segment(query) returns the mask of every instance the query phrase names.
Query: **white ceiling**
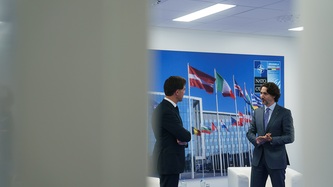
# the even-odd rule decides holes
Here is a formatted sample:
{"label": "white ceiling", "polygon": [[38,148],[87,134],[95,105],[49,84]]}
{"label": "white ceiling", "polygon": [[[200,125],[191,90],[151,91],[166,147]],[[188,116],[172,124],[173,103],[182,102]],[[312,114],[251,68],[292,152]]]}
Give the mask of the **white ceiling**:
{"label": "white ceiling", "polygon": [[[296,32],[288,31],[289,28],[297,27],[301,26],[301,21],[300,14],[297,10],[297,0],[150,0],[150,8],[151,14],[150,25],[156,27],[178,28],[199,30],[238,33],[275,36],[290,37],[296,37],[300,32]],[[228,10],[203,18],[190,22],[174,22],[173,19],[216,4],[217,3],[230,4],[237,5],[237,6]]]}

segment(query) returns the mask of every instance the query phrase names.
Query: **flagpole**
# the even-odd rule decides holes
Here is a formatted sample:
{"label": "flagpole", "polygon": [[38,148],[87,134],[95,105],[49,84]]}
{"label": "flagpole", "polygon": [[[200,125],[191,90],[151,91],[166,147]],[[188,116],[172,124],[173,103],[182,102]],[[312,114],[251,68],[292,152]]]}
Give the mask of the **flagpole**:
{"label": "flagpole", "polygon": [[[205,136],[204,133],[201,137],[202,147],[202,170],[203,168],[202,175],[202,180],[204,177],[204,158],[206,161],[206,150],[205,141],[204,141]],[[200,115],[200,119],[201,119],[200,123],[200,127],[204,126],[203,125],[203,120],[202,122],[203,116],[203,110],[202,112],[203,106],[202,108],[202,103],[201,101],[199,107]]]}
{"label": "flagpole", "polygon": [[[205,129],[204,127],[205,131],[207,130],[208,136],[207,134],[208,144],[207,142],[207,147],[210,148],[210,154],[213,170],[213,175],[215,178],[215,160],[213,156],[214,152],[214,149],[212,149],[212,144],[214,148],[214,136],[213,134],[211,138],[211,134],[213,133],[212,129],[209,129],[209,126],[204,125]],[[209,124],[213,122],[205,121],[206,124],[208,122]],[[212,139],[212,141],[209,140]],[[210,142],[212,143],[209,143]]]}
{"label": "flagpole", "polygon": [[[248,94],[246,88],[246,84],[244,81],[244,99],[245,105],[244,109],[245,113],[245,116],[243,116],[244,126],[244,128],[243,128],[245,132],[246,133],[247,133],[248,128],[247,130],[245,127],[245,125],[249,125],[247,124],[248,122],[247,118],[248,114],[248,111],[249,107],[250,107],[250,109],[252,105],[251,102],[252,101],[248,101],[249,100],[248,98]],[[243,147],[243,157],[244,161],[243,164],[245,167],[245,162],[244,153],[246,156],[246,153]],[[249,103],[245,102],[247,101],[250,102]],[[247,145],[248,143],[250,141],[247,141]],[[245,134],[245,139],[246,137],[246,136]],[[251,105],[249,106],[247,105]]]}
{"label": "flagpole", "polygon": [[[224,140],[222,136],[222,140],[220,137],[220,135],[223,136],[223,134],[224,133],[219,131],[222,131],[222,125],[220,125],[219,129],[218,127],[219,136],[219,140],[220,138],[219,143],[221,144],[222,152],[220,149],[220,162],[222,162],[222,166],[221,173],[224,177],[224,168],[226,168],[227,170],[227,168],[224,161],[225,160],[224,156],[225,152],[224,147],[225,143],[224,145]],[[221,121],[222,123],[222,118]]]}
{"label": "flagpole", "polygon": [[[191,114],[192,116],[191,109],[191,104],[190,87],[189,70],[189,63],[187,63],[188,77],[188,97],[189,113],[189,118],[190,128],[191,130],[193,126],[192,125],[192,119]],[[193,180],[194,178],[194,153],[193,146],[194,148],[193,142],[193,138],[191,138],[191,145],[190,143],[191,149],[191,176]]]}
{"label": "flagpole", "polygon": [[[234,168],[236,166],[235,162],[234,147],[234,134],[235,134],[233,130],[230,135],[231,143],[231,149],[232,153],[230,154],[232,154],[233,166]],[[232,125],[231,114],[229,115],[230,117],[230,123],[232,127]]]}
{"label": "flagpole", "polygon": [[[212,145],[214,142],[214,138],[215,140],[214,135],[213,133],[212,135],[213,132],[211,128],[212,139],[212,143],[210,145],[211,155],[213,170],[213,176],[215,177],[216,176],[215,171],[215,163],[214,150],[216,149],[212,149]],[[214,145],[213,146],[214,148]]]}
{"label": "flagpole", "polygon": [[[223,176],[224,162],[222,162],[222,158],[221,145],[220,128],[218,128],[218,140],[219,150],[220,164],[221,170],[220,168],[221,176]],[[217,123],[219,127],[219,117],[218,102],[217,88],[217,84],[215,82],[215,88],[216,104],[216,113]],[[216,80],[217,78],[216,74],[216,70],[214,67],[214,74]]]}
{"label": "flagpole", "polygon": [[[249,164],[251,167],[252,163],[252,145],[248,140],[249,146]],[[250,88],[251,102],[251,107],[252,105],[251,109],[250,116],[249,116],[252,121],[252,117],[254,110],[252,96],[252,91]],[[251,121],[249,121],[249,123],[248,130],[251,124]]]}
{"label": "flagpole", "polygon": [[[239,120],[238,112],[237,107],[237,94],[235,97],[235,102],[236,118],[236,126],[237,130],[238,146],[238,153],[239,159],[236,160],[239,160],[240,164],[239,162],[240,166],[242,166],[241,159],[240,143],[240,139],[239,126],[238,124]],[[235,90],[235,81],[234,76],[233,74],[234,93],[236,93]]]}
{"label": "flagpole", "polygon": [[[252,114],[253,111],[252,98],[250,98],[250,104],[252,104],[248,107],[247,122],[247,126],[248,124],[246,131],[247,133],[251,124]],[[248,145],[248,152],[249,166],[253,165],[251,163],[251,154],[252,156],[251,151],[252,153],[251,149],[251,145],[250,141],[247,141]],[[251,89],[250,92],[251,94]]]}
{"label": "flagpole", "polygon": [[[229,152],[227,147],[226,157],[227,155],[227,163],[226,164],[228,165],[225,166],[227,170],[227,167],[229,167]],[[223,140],[226,139],[228,137],[228,133],[226,133],[226,137],[224,138],[222,138],[222,143],[223,149],[224,151],[222,152],[225,152],[224,148],[225,142],[227,140]],[[230,135],[230,131],[229,131],[226,123],[224,123],[226,121],[225,117],[223,122],[221,119],[221,121],[226,127],[227,132],[229,132],[229,137]],[[224,154],[223,157],[224,159]]]}
{"label": "flagpole", "polygon": [[[246,104],[244,107],[245,112],[245,116],[244,114],[243,117],[244,125],[245,137],[244,136],[245,142],[243,142],[243,145],[247,145],[247,149],[245,150],[244,146],[243,148],[243,152],[244,150],[243,157],[245,157],[244,160],[244,167],[245,165],[246,158],[248,158],[250,157],[246,155],[249,154],[249,150],[248,147],[249,147],[248,145],[249,141],[246,141],[247,140],[246,136],[247,130],[246,126],[248,126],[248,107]],[[246,166],[248,166],[247,164]]]}

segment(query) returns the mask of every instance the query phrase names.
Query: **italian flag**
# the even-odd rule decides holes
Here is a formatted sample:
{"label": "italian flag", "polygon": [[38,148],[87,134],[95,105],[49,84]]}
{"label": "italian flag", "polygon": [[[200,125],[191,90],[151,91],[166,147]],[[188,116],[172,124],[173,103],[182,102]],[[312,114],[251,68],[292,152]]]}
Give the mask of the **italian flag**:
{"label": "italian flag", "polygon": [[217,91],[221,92],[224,97],[230,97],[234,99],[235,99],[235,96],[232,91],[229,85],[223,77],[216,72],[215,71],[215,75],[216,81]]}

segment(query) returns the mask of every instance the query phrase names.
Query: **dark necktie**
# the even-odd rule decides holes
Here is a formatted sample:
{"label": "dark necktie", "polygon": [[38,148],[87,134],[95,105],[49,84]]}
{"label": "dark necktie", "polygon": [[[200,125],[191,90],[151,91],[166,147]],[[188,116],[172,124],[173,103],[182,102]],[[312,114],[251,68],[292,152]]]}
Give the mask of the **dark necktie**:
{"label": "dark necktie", "polygon": [[265,129],[266,130],[269,119],[269,112],[270,108],[266,108],[266,111],[264,115],[264,123],[265,127],[264,125]]}
{"label": "dark necktie", "polygon": [[179,114],[179,109],[177,105],[175,108],[178,114]]}

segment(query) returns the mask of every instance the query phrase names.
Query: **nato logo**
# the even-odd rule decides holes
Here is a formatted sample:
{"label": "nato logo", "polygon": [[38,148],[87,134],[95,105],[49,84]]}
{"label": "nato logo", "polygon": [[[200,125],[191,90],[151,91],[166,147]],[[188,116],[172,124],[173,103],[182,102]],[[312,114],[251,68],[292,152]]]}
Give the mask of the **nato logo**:
{"label": "nato logo", "polygon": [[254,75],[255,73],[255,77],[267,77],[267,69],[261,61],[255,61],[254,64],[255,70]]}

